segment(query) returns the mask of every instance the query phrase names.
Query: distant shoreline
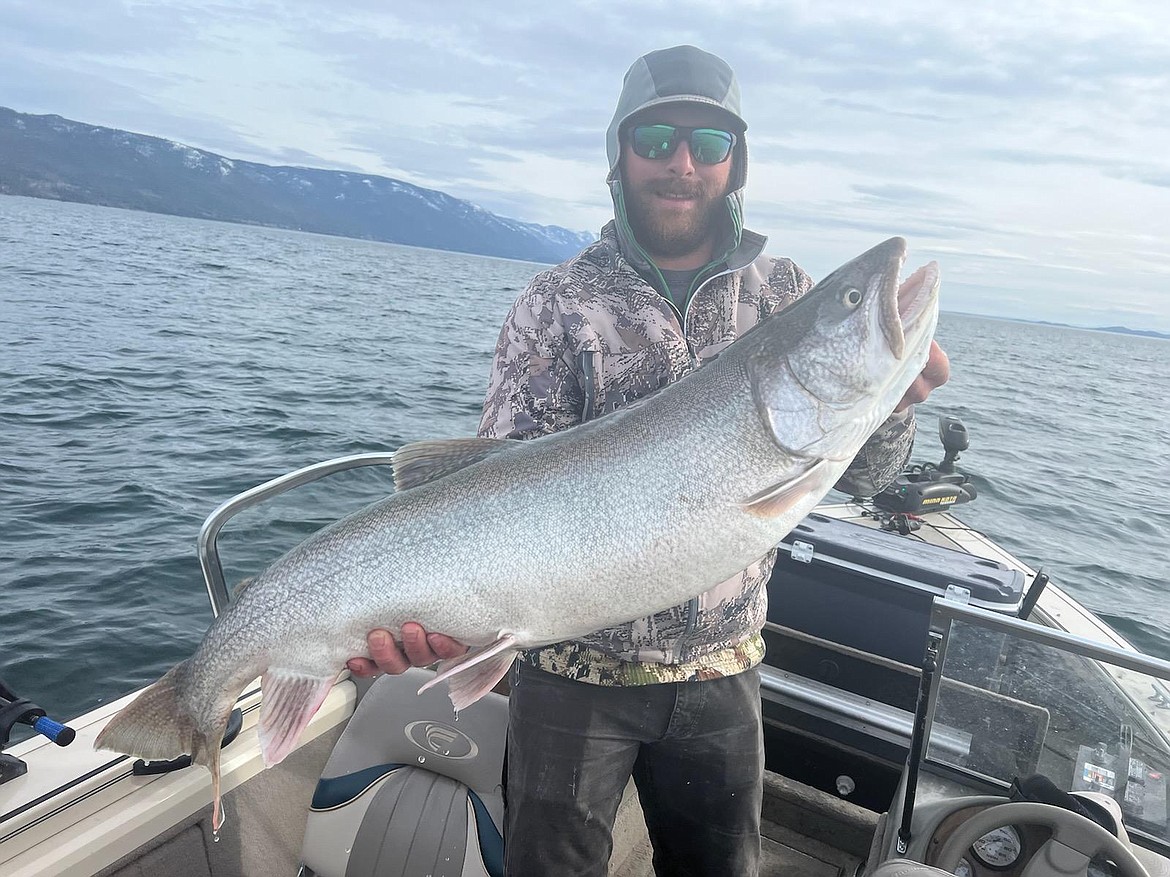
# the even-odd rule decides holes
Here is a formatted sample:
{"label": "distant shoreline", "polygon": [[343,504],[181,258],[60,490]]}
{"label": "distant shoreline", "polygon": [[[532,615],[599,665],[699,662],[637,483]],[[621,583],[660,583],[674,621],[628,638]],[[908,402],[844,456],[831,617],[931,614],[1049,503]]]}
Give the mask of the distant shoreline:
{"label": "distant shoreline", "polygon": [[[437,252],[447,252],[540,265],[555,264],[545,260],[462,250],[453,250],[432,245],[385,240],[380,238],[267,223],[258,221],[171,213],[131,206],[102,204],[89,201],[39,195],[9,193],[0,191],[0,197],[25,198],[40,202],[76,204],[104,209],[121,210],[207,222],[216,222],[304,234],[316,235],[400,246]],[[1170,341],[1170,334],[1153,330],[1137,330],[1122,326],[1084,326],[1046,320],[1020,318],[946,309],[942,313],[1000,321],[1151,338]]]}
{"label": "distant shoreline", "polygon": [[1000,321],[1074,329],[1078,330],[1147,337],[1165,340],[1170,340],[1170,333],[1165,333],[1152,330],[1137,330],[1122,326],[1084,326],[1052,321],[1022,318],[1004,317],[978,313],[947,310],[945,313]]}

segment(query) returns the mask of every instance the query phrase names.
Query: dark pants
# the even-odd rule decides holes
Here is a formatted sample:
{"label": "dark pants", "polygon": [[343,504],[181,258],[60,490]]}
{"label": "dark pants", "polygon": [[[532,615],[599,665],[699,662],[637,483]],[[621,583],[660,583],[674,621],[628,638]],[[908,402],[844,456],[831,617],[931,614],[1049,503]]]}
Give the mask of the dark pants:
{"label": "dark pants", "polygon": [[543,875],[604,877],[612,850],[612,830],[619,802],[630,775],[635,780],[654,850],[656,875],[756,875],[759,867],[763,750],[758,671],[752,670],[730,677],[698,682],[609,688],[577,682],[521,664],[510,691],[505,848],[507,877]]}

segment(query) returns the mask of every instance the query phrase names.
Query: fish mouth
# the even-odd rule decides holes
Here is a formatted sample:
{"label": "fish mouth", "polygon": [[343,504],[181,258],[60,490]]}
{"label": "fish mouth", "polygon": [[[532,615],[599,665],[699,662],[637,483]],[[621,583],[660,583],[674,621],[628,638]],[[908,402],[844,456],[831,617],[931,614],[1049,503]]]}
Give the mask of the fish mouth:
{"label": "fish mouth", "polygon": [[915,349],[917,345],[907,343],[908,336],[914,335],[930,322],[925,319],[931,311],[931,304],[935,301],[940,279],[938,262],[931,261],[908,276],[896,289],[894,294],[883,298],[881,313],[881,328],[891,351],[898,360],[903,358],[907,349]]}

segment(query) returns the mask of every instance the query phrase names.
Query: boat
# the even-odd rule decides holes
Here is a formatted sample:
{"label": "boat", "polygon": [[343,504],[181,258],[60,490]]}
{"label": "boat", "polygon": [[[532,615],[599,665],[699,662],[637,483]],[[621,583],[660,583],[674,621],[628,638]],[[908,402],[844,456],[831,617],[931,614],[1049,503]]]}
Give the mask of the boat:
{"label": "boat", "polygon": [[[817,508],[783,542],[773,576],[761,680],[767,759],[762,830],[763,874],[899,877],[953,873],[965,877],[1078,875],[1170,876],[1167,778],[1170,774],[1170,662],[1141,654],[1059,586],[959,520],[952,508],[975,497],[971,481],[953,466],[968,440],[960,422],[942,418],[943,463],[913,465],[877,500],[827,503]],[[92,741],[135,692],[61,725],[10,689],[0,689],[0,875],[43,875],[257,875],[500,875],[503,867],[501,772],[507,717],[506,692],[494,692],[456,717],[442,687],[415,695],[431,670],[414,669],[400,677],[340,678],[287,760],[269,771],[262,768],[256,728],[263,693],[257,680],[239,698],[222,754],[223,826],[212,832],[210,775],[184,758],[155,764],[93,750]],[[266,482],[221,504],[202,526],[198,549],[211,604],[217,614],[233,599],[219,557],[219,533],[238,512],[344,470],[370,471],[391,461],[389,454],[363,454],[327,461]],[[651,850],[632,783],[619,809],[609,874],[630,877],[652,874]],[[39,735],[4,748],[17,721],[35,725]]]}

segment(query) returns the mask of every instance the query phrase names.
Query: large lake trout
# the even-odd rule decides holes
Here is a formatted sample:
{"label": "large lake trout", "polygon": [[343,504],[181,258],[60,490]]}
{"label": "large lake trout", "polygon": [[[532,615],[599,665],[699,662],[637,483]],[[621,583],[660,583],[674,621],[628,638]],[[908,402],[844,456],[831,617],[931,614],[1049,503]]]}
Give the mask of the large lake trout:
{"label": "large lake trout", "polygon": [[396,493],[310,536],[256,577],[210,627],[198,649],[114,717],[95,745],[155,760],[187,753],[212,771],[217,804],[220,742],[234,702],[247,682],[263,675],[260,741],[266,766],[285,758],[350,657],[367,654],[366,632],[414,621],[472,645],[470,653],[440,667],[457,710],[476,701],[506,673],[518,650],[571,639],[677,605],[728,579],[765,555],[821,500],[924,367],[937,319],[938,268],[931,262],[899,285],[906,241],[894,237],[843,265],[784,311],[762,322],[704,366],[633,405],[574,428],[530,441],[466,439],[412,443],[394,455]]}

